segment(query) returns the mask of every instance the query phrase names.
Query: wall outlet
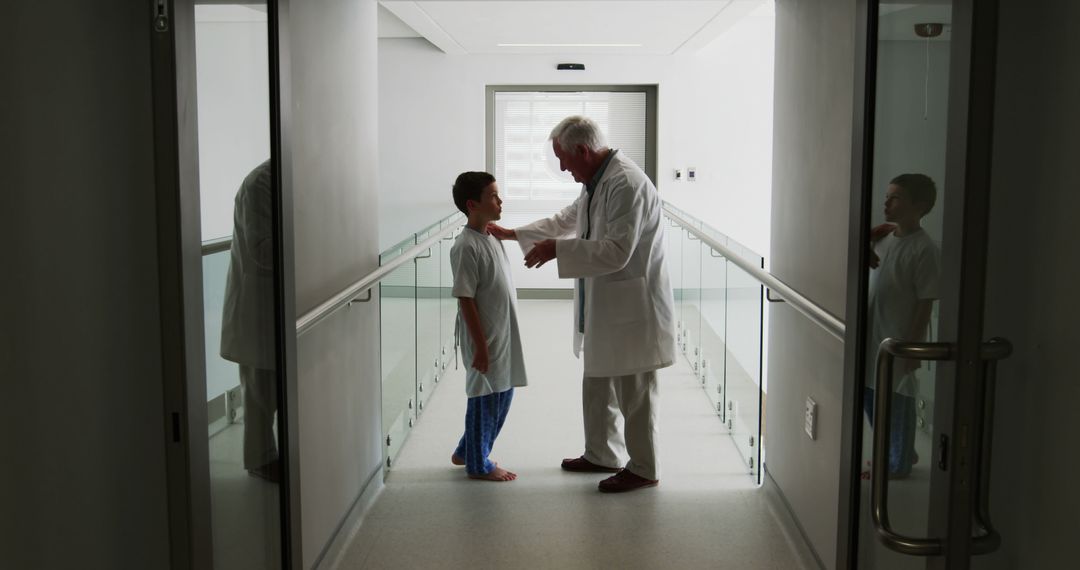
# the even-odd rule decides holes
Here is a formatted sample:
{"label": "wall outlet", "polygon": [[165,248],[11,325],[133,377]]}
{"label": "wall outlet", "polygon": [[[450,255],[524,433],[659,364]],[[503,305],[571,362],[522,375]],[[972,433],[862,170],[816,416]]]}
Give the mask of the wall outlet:
{"label": "wall outlet", "polygon": [[811,440],[816,440],[816,427],[817,405],[813,399],[808,397],[806,400],[805,413],[805,432]]}

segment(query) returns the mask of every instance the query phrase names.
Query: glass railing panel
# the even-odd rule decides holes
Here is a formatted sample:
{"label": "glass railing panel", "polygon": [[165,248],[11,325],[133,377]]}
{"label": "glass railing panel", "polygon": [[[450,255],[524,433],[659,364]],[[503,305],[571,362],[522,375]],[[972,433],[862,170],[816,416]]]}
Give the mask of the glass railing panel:
{"label": "glass railing panel", "polygon": [[725,412],[725,379],[727,352],[727,260],[707,246],[702,246],[701,292],[700,296],[701,318],[700,335],[702,350],[702,378],[706,392],[712,405],[722,420],[726,421]]}
{"label": "glass railing panel", "polygon": [[464,217],[459,214],[450,217],[443,221],[443,227],[458,227],[454,232],[440,241],[440,262],[441,266],[440,275],[441,319],[440,317],[442,343],[440,351],[442,359],[441,368],[444,372],[449,366],[454,365],[456,356],[455,327],[457,312],[457,303],[451,294],[453,282],[452,270],[450,262],[450,251],[464,221]]}
{"label": "glass railing panel", "polygon": [[700,343],[701,325],[700,289],[701,285],[701,243],[699,239],[684,229],[681,233],[683,242],[682,249],[682,282],[683,290],[681,308],[681,317],[684,327],[683,344],[682,349],[695,374],[700,378],[701,362],[701,347]]}
{"label": "glass railing panel", "polygon": [[231,257],[228,249],[202,256],[203,272],[203,297],[206,370],[206,383],[208,414],[208,436],[213,437],[240,420],[242,396],[238,365],[221,357],[221,337],[226,281]]}
{"label": "glass railing panel", "polygon": [[764,400],[761,388],[762,352],[763,295],[762,286],[756,279],[689,232],[687,228],[695,228],[739,257],[758,266],[764,266],[760,256],[689,214],[667,204],[667,208],[687,222],[685,226],[671,227],[675,222],[669,220],[667,252],[677,304],[676,313],[679,323],[679,345],[689,365],[695,370],[712,405],[727,428],[751,474],[760,484],[761,464],[761,419]]}
{"label": "glass railing panel", "polygon": [[[427,401],[434,390],[435,380],[441,370],[441,321],[442,315],[441,300],[441,241],[414,257],[416,285],[416,387],[417,415],[422,414]],[[438,232],[442,223],[436,223],[434,226],[417,234],[417,243],[422,242]]]}
{"label": "glass railing panel", "polygon": [[676,330],[678,346],[681,350],[684,324],[681,317],[683,292],[682,269],[682,251],[684,230],[668,218],[665,218],[666,227],[665,236],[665,260],[674,297],[674,314],[676,321]]}
{"label": "glass railing panel", "polygon": [[[386,447],[386,459],[388,467],[397,454],[416,418],[416,363],[417,359],[416,340],[417,329],[416,278],[416,268],[414,263],[405,263],[380,283],[382,398],[384,443]],[[380,256],[380,264],[384,264],[397,257],[417,243],[414,236],[389,249]]]}
{"label": "glass railing panel", "polygon": [[[728,260],[727,265],[727,350],[725,371],[726,393],[726,419],[731,435],[754,477],[759,477],[762,393],[761,386],[763,295],[762,286],[757,280]],[[752,260],[761,265],[761,258],[743,258]]]}

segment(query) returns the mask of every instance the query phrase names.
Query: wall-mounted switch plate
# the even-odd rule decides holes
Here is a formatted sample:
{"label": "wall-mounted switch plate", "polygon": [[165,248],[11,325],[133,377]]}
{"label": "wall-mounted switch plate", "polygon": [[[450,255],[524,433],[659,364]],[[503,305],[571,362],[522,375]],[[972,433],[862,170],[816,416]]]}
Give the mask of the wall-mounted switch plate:
{"label": "wall-mounted switch plate", "polygon": [[817,405],[815,401],[809,397],[806,399],[805,414],[805,432],[811,440],[816,440],[816,419]]}
{"label": "wall-mounted switch plate", "polygon": [[677,181],[681,181],[682,179],[682,170],[680,169],[674,169],[674,180]]}
{"label": "wall-mounted switch plate", "polygon": [[692,167],[688,167],[690,168],[687,168],[687,181],[692,182],[696,181],[696,168]]}

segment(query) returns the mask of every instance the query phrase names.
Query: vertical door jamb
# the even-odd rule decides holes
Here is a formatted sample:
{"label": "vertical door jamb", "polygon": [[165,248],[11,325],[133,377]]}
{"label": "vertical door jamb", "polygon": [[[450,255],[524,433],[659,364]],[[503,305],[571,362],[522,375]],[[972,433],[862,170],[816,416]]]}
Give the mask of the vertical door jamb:
{"label": "vertical door jamb", "polygon": [[952,383],[953,397],[936,406],[935,417],[944,419],[949,430],[950,446],[946,472],[934,469],[931,504],[948,504],[948,510],[931,512],[930,531],[932,535],[946,537],[944,556],[929,559],[927,568],[961,570],[970,568],[972,553],[972,515],[977,504],[978,459],[982,433],[982,401],[980,387],[984,372],[981,357],[985,297],[996,60],[997,28],[997,0],[954,0],[953,25],[946,174],[947,196],[954,206],[946,209],[943,242],[955,245],[942,253],[943,283],[957,283],[955,299],[942,298],[941,339],[955,339],[956,349],[955,362],[938,368],[938,377]]}
{"label": "vertical door jamb", "polygon": [[205,382],[205,356],[201,291],[202,287],[201,231],[198,177],[194,9],[192,0],[160,0],[144,4],[149,10],[145,25],[151,41],[157,239],[159,300],[161,315],[163,410],[170,537],[170,559],[172,568],[212,568],[212,548]]}
{"label": "vertical door jamb", "polygon": [[865,338],[867,327],[866,306],[868,294],[868,234],[871,218],[870,212],[873,177],[873,161],[876,99],[878,11],[877,0],[856,0],[856,10],[851,181],[849,216],[846,317],[841,448],[841,469],[838,518],[836,566],[838,570],[852,570],[858,567],[860,533],[861,495],[860,473],[863,430],[863,405],[866,362]]}
{"label": "vertical door jamb", "polygon": [[303,568],[299,446],[299,423],[296,318],[295,298],[293,202],[290,135],[291,117],[291,63],[289,33],[290,0],[268,0],[268,54],[270,106],[270,141],[273,189],[277,190],[274,203],[275,279],[276,335],[279,402],[278,425],[280,447],[279,456],[283,470],[280,486],[282,568]]}

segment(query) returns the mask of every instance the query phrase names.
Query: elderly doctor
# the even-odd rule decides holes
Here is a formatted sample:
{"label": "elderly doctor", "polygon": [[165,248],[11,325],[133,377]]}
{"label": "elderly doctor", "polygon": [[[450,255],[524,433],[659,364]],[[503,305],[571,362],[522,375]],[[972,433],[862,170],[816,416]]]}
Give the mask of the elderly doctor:
{"label": "elderly doctor", "polygon": [[222,357],[239,365],[239,375],[243,390],[244,423],[243,464],[249,474],[276,483],[280,478],[280,466],[274,429],[274,421],[278,408],[275,365],[274,256],[272,213],[273,204],[271,162],[267,160],[251,171],[243,181],[234,201],[234,227],[223,309],[220,353]]}
{"label": "elderly doctor", "polygon": [[[538,267],[554,258],[561,278],[575,278],[574,353],[578,356],[584,351],[583,405],[585,448],[584,455],[562,461],[562,469],[577,472],[614,472],[613,476],[598,483],[601,492],[623,492],[656,485],[660,479],[657,457],[657,370],[674,364],[673,296],[664,259],[664,229],[661,200],[655,187],[633,160],[606,146],[598,126],[589,118],[574,116],[562,120],[549,135],[562,170],[570,172],[584,187],[576,201],[552,217],[511,230],[492,225],[488,230],[499,239],[516,239],[526,253],[526,266]],[[624,416],[625,434],[619,432],[618,414]]]}

